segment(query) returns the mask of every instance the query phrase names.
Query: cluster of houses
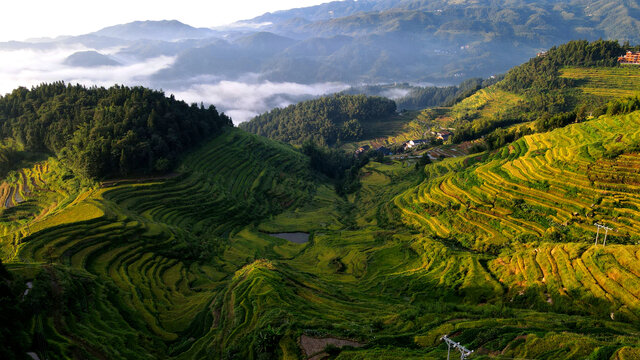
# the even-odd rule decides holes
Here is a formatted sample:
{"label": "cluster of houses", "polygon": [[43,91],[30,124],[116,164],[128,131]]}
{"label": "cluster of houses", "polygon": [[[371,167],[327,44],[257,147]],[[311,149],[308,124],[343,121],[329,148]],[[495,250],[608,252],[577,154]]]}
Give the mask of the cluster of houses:
{"label": "cluster of houses", "polygon": [[[404,143],[403,147],[405,150],[409,149],[425,144],[429,142],[429,140],[424,139],[421,139],[417,140],[411,140]],[[445,130],[443,131],[432,133],[434,134],[436,139],[445,142],[450,139],[450,138],[453,134],[452,132]]]}
{"label": "cluster of houses", "polygon": [[[417,139],[415,140],[410,140],[406,142],[402,145],[402,149],[405,151],[422,145],[427,144],[431,141],[427,139]],[[436,139],[445,142],[450,139],[453,134],[452,132],[445,130],[433,133]],[[385,146],[381,146],[374,149],[376,152],[380,152],[385,156],[393,155],[393,152]],[[355,156],[359,156],[359,155],[372,149],[369,145],[364,145],[355,150]]]}

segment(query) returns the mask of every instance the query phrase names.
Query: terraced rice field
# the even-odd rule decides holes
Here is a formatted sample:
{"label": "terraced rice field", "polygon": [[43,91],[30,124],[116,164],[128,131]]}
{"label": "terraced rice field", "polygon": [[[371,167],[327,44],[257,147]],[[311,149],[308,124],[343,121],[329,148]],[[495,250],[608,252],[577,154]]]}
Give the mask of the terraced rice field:
{"label": "terraced rice field", "polygon": [[[640,114],[634,113],[620,117],[603,117],[597,120],[570,126],[553,132],[528,136],[491,154],[486,161],[468,167],[462,171],[431,177],[417,188],[396,199],[396,203],[415,219],[422,218],[435,225],[427,227],[435,233],[442,233],[441,228],[456,228],[462,220],[466,224],[479,224],[471,227],[478,236],[466,246],[479,249],[488,244],[500,244],[521,234],[530,234],[538,238],[554,236],[548,232],[571,233],[573,239],[588,241],[595,235],[592,224],[597,221],[605,222],[617,230],[610,238],[618,242],[628,242],[640,235],[639,214],[635,205],[638,200],[634,188],[637,154],[629,154],[612,161],[604,160],[603,155],[607,150],[622,149],[638,142]],[[460,160],[446,160],[452,163],[460,163]],[[428,215],[432,208],[435,215]]]}
{"label": "terraced rice field", "polygon": [[[190,157],[184,161],[183,175],[168,181],[141,185],[127,185],[107,190],[104,194],[105,198],[118,203],[126,209],[135,212],[149,221],[159,222],[187,229],[197,235],[203,234],[220,235],[228,234],[240,224],[245,224],[257,219],[276,214],[287,208],[305,201],[315,191],[305,158],[300,154],[287,146],[276,144],[265,146],[266,140],[231,131],[196,156]],[[260,152],[250,151],[259,146]]]}
{"label": "terraced rice field", "polygon": [[[230,129],[205,148],[185,160],[180,176],[170,180],[141,184],[128,184],[88,191],[83,196],[64,201],[68,205],[64,209],[31,224],[28,236],[19,238],[12,261],[17,264],[44,264],[51,263],[85,272],[85,276],[108,281],[117,288],[118,300],[110,299],[104,301],[122,312],[134,312],[137,320],[148,330],[148,335],[166,342],[174,342],[182,332],[186,332],[219,295],[216,290],[231,269],[242,266],[250,255],[257,256],[258,246],[250,241],[251,249],[246,249],[246,235],[231,235],[254,221],[276,214],[313,195],[315,186],[311,179],[306,158],[289,147]],[[86,338],[79,346],[88,355],[102,347],[99,336]],[[60,336],[58,352],[65,353],[78,346],[74,336]],[[43,331],[49,336],[72,330],[59,323],[44,326]],[[95,326],[76,318],[81,325],[103,333],[109,325],[99,320]],[[118,330],[125,332],[133,330],[124,322]],[[215,259],[227,252],[224,262]],[[228,250],[230,240],[239,242]],[[147,356],[154,351],[151,346],[146,349]],[[262,240],[263,247],[274,246]],[[205,323],[212,320],[207,314]]]}
{"label": "terraced rice field", "polygon": [[501,90],[495,87],[489,87],[478,91],[473,95],[463,100],[452,107],[449,115],[456,119],[462,119],[467,118],[492,120],[495,119],[497,114],[515,106],[523,100],[519,95]]}
{"label": "terraced rice field", "polygon": [[[611,234],[607,248],[594,248],[589,241],[538,239],[563,220],[574,234],[593,235],[587,220],[596,219],[617,228],[624,224],[635,230],[634,193],[619,186],[636,184],[635,154],[605,160],[601,155],[611,147],[638,140],[635,131],[620,132],[624,124],[640,122],[639,113],[625,119],[605,118],[521,140],[498,152],[445,160],[426,166],[423,174],[402,162],[368,163],[361,171],[361,189],[347,198],[338,197],[330,184],[318,181],[309,171],[308,159],[290,147],[231,129],[186,157],[176,177],[88,188],[79,195],[71,194],[59,201],[63,205],[29,224],[31,230],[13,238],[9,269],[34,285],[29,296],[55,300],[30,323],[36,338],[47,339],[35,351],[41,358],[178,359],[304,359],[307,339],[342,339],[333,343],[365,345],[341,350],[338,359],[439,359],[447,355],[439,337],[449,334],[484,357],[581,359],[603,350],[627,359],[639,347],[636,323],[640,249],[619,233]],[[309,241],[299,245],[264,233],[309,232]],[[593,208],[585,195],[589,190],[602,197]],[[595,142],[598,137],[617,139],[613,144]],[[493,254],[497,245],[509,245],[504,253]],[[579,174],[568,188],[562,180]],[[463,237],[463,233],[478,233],[477,238]],[[53,187],[45,178],[42,189]],[[522,207],[517,213],[511,201]],[[604,216],[618,210],[617,217]]]}
{"label": "terraced rice field", "polygon": [[[635,187],[640,160],[640,154],[626,154],[613,159],[602,158],[608,150],[628,147],[640,140],[640,112],[628,115],[602,118],[549,132],[528,136],[487,156],[486,160],[473,164],[472,158],[449,160],[426,167],[428,178],[419,186],[396,198],[395,203],[403,212],[406,223],[474,250],[486,252],[506,246],[519,248],[521,243],[528,244],[514,255],[501,257],[491,262],[491,272],[512,291],[538,286],[546,291],[550,301],[558,297],[571,298],[577,289],[587,289],[588,296],[610,302],[614,312],[621,311],[626,317],[635,318],[640,297],[631,289],[640,284],[636,267],[638,246],[640,239],[640,213],[637,206],[638,194]],[[602,222],[616,230],[608,233],[607,248],[592,246],[596,235],[595,222]],[[548,245],[537,247],[540,242],[571,242],[571,245]],[[433,171],[446,164],[458,172]]]}
{"label": "terraced rice field", "polygon": [[636,66],[618,66],[620,67],[598,68],[588,68],[568,67],[561,70],[561,77],[577,80],[579,89],[588,94],[608,98],[613,98],[637,95],[640,91],[640,69]]}
{"label": "terraced rice field", "polygon": [[12,208],[29,199],[33,193],[38,191],[44,183],[43,175],[47,173],[49,169],[48,163],[40,163],[29,169],[23,169],[12,176],[13,178],[11,182],[3,182],[0,186],[0,206],[5,209]]}

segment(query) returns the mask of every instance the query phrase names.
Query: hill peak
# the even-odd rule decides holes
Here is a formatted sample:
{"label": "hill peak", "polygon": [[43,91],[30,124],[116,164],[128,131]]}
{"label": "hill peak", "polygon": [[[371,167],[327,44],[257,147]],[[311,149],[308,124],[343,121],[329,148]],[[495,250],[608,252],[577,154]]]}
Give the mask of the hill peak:
{"label": "hill peak", "polygon": [[146,20],[142,21],[138,21],[106,27],[91,34],[130,40],[139,40],[143,39],[150,40],[167,40],[172,41],[184,39],[211,37],[216,33],[213,30],[205,28],[197,28],[181,22],[177,20]]}

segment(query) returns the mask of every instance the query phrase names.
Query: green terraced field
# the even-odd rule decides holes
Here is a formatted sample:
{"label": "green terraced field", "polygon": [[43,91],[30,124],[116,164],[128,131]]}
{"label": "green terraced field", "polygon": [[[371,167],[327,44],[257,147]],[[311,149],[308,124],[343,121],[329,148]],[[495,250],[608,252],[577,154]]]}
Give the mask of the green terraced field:
{"label": "green terraced field", "polygon": [[612,98],[637,95],[640,91],[640,67],[636,66],[618,66],[620,67],[598,68],[584,68],[572,67],[564,68],[561,72],[561,77],[578,80],[578,88],[585,93],[601,97]]}
{"label": "green terraced field", "polygon": [[480,90],[473,95],[463,100],[455,105],[451,108],[450,115],[455,118],[463,118],[467,117],[487,120],[490,121],[495,118],[497,114],[515,106],[523,100],[521,96],[493,87],[484,89]]}
{"label": "green terraced field", "polygon": [[[640,140],[640,112],[627,115],[602,118],[523,138],[497,151],[444,160],[417,170],[406,162],[370,163],[360,170],[361,189],[345,198],[337,196],[331,184],[311,171],[306,157],[293,148],[231,128],[187,156],[176,174],[163,178],[81,185],[76,193],[65,190],[54,176],[37,181],[40,191],[59,195],[32,200],[44,213],[6,221],[2,260],[21,281],[34,283],[30,294],[24,298],[39,310],[28,326],[35,339],[33,349],[41,358],[152,359],[310,359],[300,341],[301,335],[322,339],[347,339],[365,346],[343,349],[331,356],[337,359],[443,359],[448,349],[439,339],[446,334],[475,351],[474,359],[627,359],[638,353],[640,280],[640,213],[637,209],[640,159],[635,153],[604,157],[615,149],[625,149]],[[618,229],[609,235],[607,248],[592,246],[595,220]],[[309,243],[296,244],[268,235],[275,232],[309,232]]]}

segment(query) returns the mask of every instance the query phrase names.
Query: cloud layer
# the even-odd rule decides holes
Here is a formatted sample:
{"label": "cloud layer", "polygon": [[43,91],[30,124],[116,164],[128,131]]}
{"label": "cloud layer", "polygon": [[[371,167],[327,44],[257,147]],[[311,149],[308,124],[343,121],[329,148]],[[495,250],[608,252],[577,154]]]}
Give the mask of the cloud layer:
{"label": "cloud layer", "polygon": [[105,66],[93,68],[70,67],[63,64],[66,57],[78,51],[94,50],[80,46],[72,47],[58,48],[51,50],[35,50],[31,49],[15,50],[0,50],[0,93],[5,94],[20,86],[29,87],[45,82],[64,81],[70,83],[78,83],[86,85],[110,86],[114,84],[137,85],[149,85],[145,78],[161,69],[165,68],[173,63],[174,58],[164,56],[150,59],[143,62],[127,64],[120,66]]}
{"label": "cloud layer", "polygon": [[198,102],[202,101],[208,104],[213,104],[231,116],[236,124],[246,121],[256,115],[276,107],[283,107],[308,98],[345,90],[349,85],[338,83],[323,83],[307,85],[287,82],[282,83],[264,82],[255,83],[232,81],[220,81],[214,84],[196,84],[184,90],[172,92],[175,96],[188,102]]}
{"label": "cloud layer", "polygon": [[[78,51],[96,50],[79,45],[43,50],[28,49],[16,50],[0,50],[0,94],[5,94],[20,86],[29,87],[38,85],[44,82],[64,81],[73,84],[77,83],[89,86],[95,85],[108,87],[117,84],[155,87],[148,78],[153,74],[172,65],[176,58],[164,56],[153,58],[143,62],[125,63],[121,66],[104,66],[92,68],[72,67],[64,64],[64,60],[70,55]],[[341,83],[323,83],[307,85],[287,82],[279,83],[258,80],[255,74],[249,74],[236,81],[222,81],[213,77],[204,77],[185,81],[187,85],[165,88],[165,93],[174,94],[177,98],[190,102],[212,104],[232,117],[236,124],[246,121],[256,115],[276,107],[283,107],[299,101],[344,90],[349,86]],[[100,53],[106,54],[115,53],[118,49],[104,50]]]}

